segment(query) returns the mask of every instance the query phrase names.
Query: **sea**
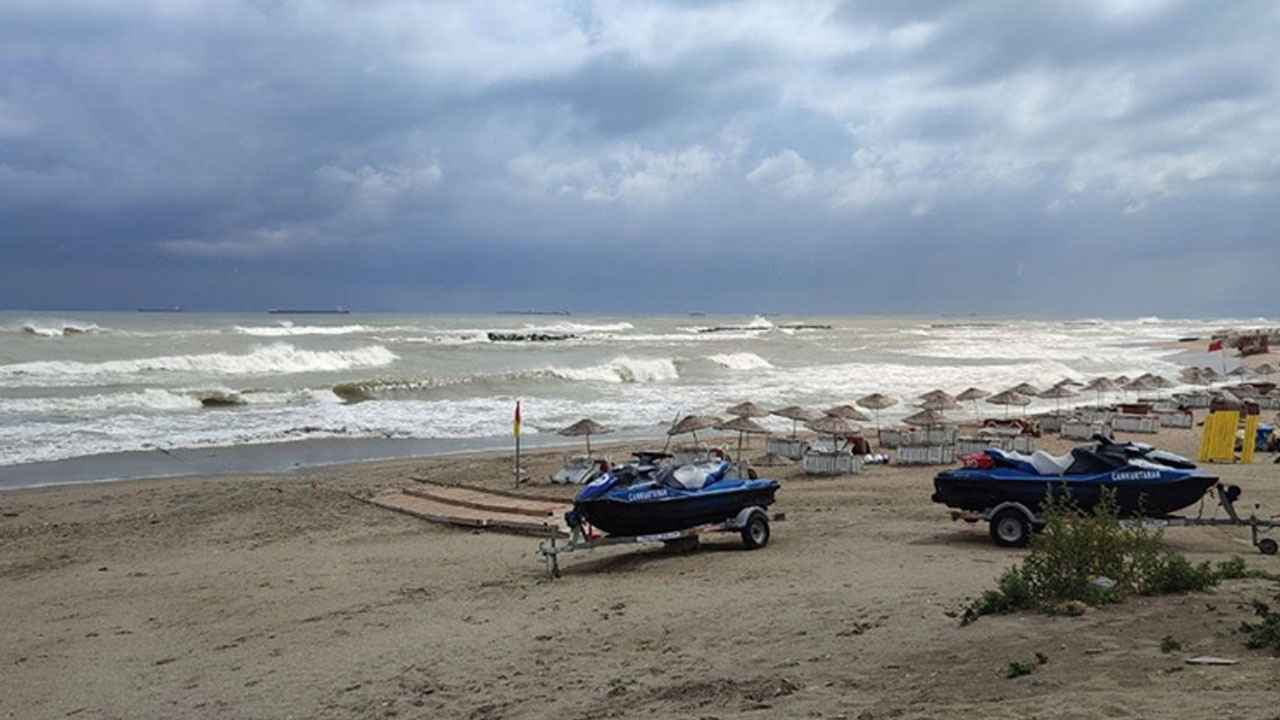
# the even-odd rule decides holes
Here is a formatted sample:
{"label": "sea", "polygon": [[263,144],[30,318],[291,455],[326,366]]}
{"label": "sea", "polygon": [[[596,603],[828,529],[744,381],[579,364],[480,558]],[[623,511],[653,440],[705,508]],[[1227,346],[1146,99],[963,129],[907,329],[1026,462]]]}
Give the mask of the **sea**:
{"label": "sea", "polygon": [[[306,315],[112,312],[2,312],[0,316],[0,488],[143,475],[269,470],[333,461],[509,447],[515,404],[522,404],[522,441],[530,445],[579,442],[556,435],[556,430],[586,416],[614,429],[619,437],[657,437],[680,414],[722,414],[726,406],[748,400],[769,408],[795,404],[820,409],[878,391],[907,401],[881,412],[882,423],[913,413],[909,400],[936,387],[955,393],[971,385],[997,391],[1025,381],[1043,387],[1062,379],[1153,372],[1178,380],[1178,351],[1161,343],[1260,322],[1264,319],[893,317],[523,315],[519,314],[322,314]],[[553,341],[492,341],[489,334],[573,336]],[[787,430],[791,421],[767,417],[765,425]],[[1029,410],[1052,408],[1056,401],[1043,400]],[[1001,410],[979,404],[979,411],[990,415]]]}

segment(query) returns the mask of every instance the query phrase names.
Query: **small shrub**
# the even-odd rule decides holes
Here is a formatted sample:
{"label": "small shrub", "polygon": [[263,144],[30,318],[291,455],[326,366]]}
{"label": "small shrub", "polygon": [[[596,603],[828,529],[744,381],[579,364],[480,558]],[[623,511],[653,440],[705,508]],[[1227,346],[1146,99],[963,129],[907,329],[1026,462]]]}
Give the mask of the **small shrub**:
{"label": "small shrub", "polygon": [[1261,620],[1255,623],[1245,622],[1241,624],[1241,630],[1249,635],[1245,645],[1252,649],[1268,649],[1280,656],[1280,613],[1272,611],[1269,605],[1260,601],[1254,601],[1253,608],[1255,613]]}
{"label": "small shrub", "polygon": [[1034,672],[1037,666],[1037,662],[1025,661],[1011,661],[1006,664],[1003,674],[1005,678],[1012,679],[1030,674]]}
{"label": "small shrub", "polygon": [[1132,594],[1151,595],[1186,592],[1214,587],[1222,578],[1257,576],[1239,557],[1220,562],[1216,568],[1207,563],[1193,564],[1181,553],[1162,547],[1162,531],[1120,522],[1114,493],[1107,490],[1091,513],[1084,513],[1065,490],[1056,493],[1050,488],[1041,507],[1046,526],[1032,541],[1030,551],[1021,563],[1003,572],[994,590],[988,590],[964,609],[960,623],[965,626],[983,615],[1008,613],[1032,609],[1055,614],[1065,607],[1081,610],[1080,604],[1095,606],[1117,602]]}
{"label": "small shrub", "polygon": [[1175,639],[1170,635],[1167,635],[1162,638],[1160,645],[1160,651],[1166,654],[1181,650],[1182,646],[1180,642]]}

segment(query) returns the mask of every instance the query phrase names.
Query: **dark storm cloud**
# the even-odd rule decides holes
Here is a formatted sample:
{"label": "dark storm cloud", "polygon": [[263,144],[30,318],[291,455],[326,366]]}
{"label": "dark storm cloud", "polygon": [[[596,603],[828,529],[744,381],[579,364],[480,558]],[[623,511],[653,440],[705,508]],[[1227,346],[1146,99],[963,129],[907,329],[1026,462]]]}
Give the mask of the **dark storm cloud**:
{"label": "dark storm cloud", "polygon": [[[744,293],[725,295],[716,277],[750,277],[753,309],[906,312],[938,310],[1159,313],[1175,300],[1186,314],[1231,314],[1235,302],[1280,300],[1273,282],[1221,289],[1279,259],[1270,231],[1280,220],[1279,12],[1272,3],[1108,2],[594,2],[466,3],[220,2],[123,0],[109,5],[85,2],[10,3],[0,11],[0,306],[45,307],[164,305],[247,308],[296,303],[381,308],[463,309],[509,306],[571,306],[585,310],[735,310]],[[1081,294],[1081,278],[1108,289]]]}

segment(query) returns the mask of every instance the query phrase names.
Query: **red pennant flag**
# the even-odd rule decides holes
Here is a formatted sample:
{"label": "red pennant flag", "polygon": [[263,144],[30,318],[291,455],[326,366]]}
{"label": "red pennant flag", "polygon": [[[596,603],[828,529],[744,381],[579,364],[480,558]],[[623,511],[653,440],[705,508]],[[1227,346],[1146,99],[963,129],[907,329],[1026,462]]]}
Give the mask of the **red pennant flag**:
{"label": "red pennant flag", "polygon": [[1213,340],[1208,347],[1208,352],[1212,352],[1219,351],[1223,349],[1223,344],[1222,340]]}

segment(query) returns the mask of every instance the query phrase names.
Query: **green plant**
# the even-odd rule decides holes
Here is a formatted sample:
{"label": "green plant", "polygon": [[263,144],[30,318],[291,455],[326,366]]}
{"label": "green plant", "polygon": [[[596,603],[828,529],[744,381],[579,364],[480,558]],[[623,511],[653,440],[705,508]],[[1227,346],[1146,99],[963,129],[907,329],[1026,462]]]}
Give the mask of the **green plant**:
{"label": "green plant", "polygon": [[1192,564],[1180,553],[1162,547],[1162,533],[1135,523],[1121,523],[1113,491],[1106,491],[1091,513],[1084,512],[1065,490],[1055,492],[1050,488],[1042,505],[1044,528],[1032,541],[1030,551],[1021,564],[1004,571],[993,590],[988,590],[966,607],[960,617],[963,626],[984,615],[1035,609],[1053,613],[1062,608],[1079,609],[1081,603],[1094,606],[1120,601],[1132,594],[1152,595],[1200,590],[1213,586],[1223,577],[1241,577],[1249,572],[1239,558],[1221,562],[1216,570],[1208,563]]}
{"label": "green plant", "polygon": [[1182,646],[1180,642],[1175,639],[1170,635],[1167,635],[1162,638],[1160,645],[1161,652],[1166,654],[1181,650]]}
{"label": "green plant", "polygon": [[[1269,605],[1260,601],[1254,601],[1253,608],[1255,613],[1261,620],[1255,623],[1243,622],[1240,629],[1249,636],[1245,643],[1247,647],[1254,649],[1268,649],[1280,655],[1280,613],[1272,611]],[[1280,601],[1280,594],[1276,597]]]}

